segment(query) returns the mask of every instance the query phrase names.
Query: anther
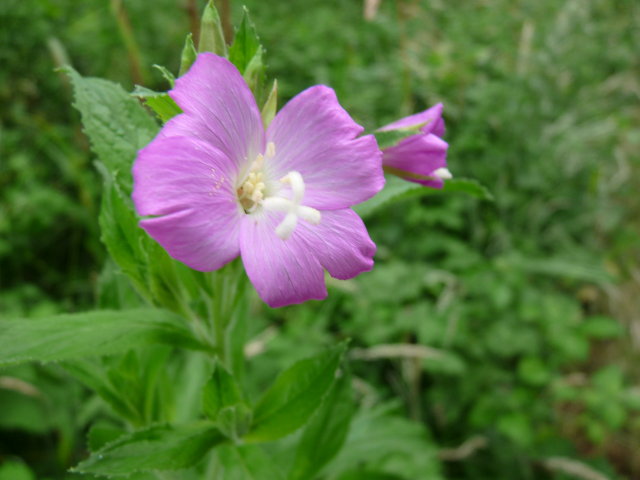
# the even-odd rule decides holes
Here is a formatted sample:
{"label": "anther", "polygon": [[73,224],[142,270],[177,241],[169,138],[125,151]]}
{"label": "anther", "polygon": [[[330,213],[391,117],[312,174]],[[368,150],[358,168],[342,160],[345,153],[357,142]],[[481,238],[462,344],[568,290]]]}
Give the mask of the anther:
{"label": "anther", "polygon": [[432,173],[432,175],[438,178],[443,180],[447,180],[453,178],[452,174],[448,169],[443,167],[444,168],[439,168]]}

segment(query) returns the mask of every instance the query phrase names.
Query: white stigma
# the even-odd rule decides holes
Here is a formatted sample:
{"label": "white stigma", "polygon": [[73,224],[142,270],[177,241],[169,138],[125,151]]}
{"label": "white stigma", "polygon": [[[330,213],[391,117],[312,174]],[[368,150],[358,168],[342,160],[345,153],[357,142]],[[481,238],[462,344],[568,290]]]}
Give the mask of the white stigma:
{"label": "white stigma", "polygon": [[453,176],[451,172],[446,168],[438,168],[431,174],[434,176],[438,178],[443,180],[447,180],[453,178]]}
{"label": "white stigma", "polygon": [[291,236],[298,224],[299,218],[313,225],[319,225],[321,218],[321,213],[316,209],[302,205],[305,189],[304,181],[301,174],[296,171],[291,171],[280,180],[281,183],[289,184],[291,191],[291,199],[270,195],[280,190],[272,185],[268,187],[268,183],[264,168],[265,162],[269,162],[276,154],[274,142],[268,142],[264,155],[259,153],[252,163],[248,173],[237,190],[237,195],[240,205],[247,214],[252,214],[260,208],[268,211],[285,213],[285,217],[275,229],[276,234],[284,241]]}
{"label": "white stigma", "polygon": [[301,174],[296,171],[291,171],[286,176],[281,179],[281,182],[290,184],[292,193],[292,198],[288,199],[281,197],[269,197],[263,200],[262,205],[267,211],[282,212],[287,213],[282,221],[276,228],[276,233],[281,239],[285,240],[289,238],[297,226],[299,217],[304,220],[313,225],[319,225],[322,216],[318,210],[307,206],[301,205],[304,195],[305,189],[305,185]]}

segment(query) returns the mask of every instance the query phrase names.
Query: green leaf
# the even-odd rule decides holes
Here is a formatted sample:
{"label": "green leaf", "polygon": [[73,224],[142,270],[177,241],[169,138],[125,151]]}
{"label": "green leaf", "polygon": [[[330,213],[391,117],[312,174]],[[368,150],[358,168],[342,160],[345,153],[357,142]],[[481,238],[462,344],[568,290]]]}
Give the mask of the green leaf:
{"label": "green leaf", "polygon": [[367,217],[378,210],[391,204],[411,198],[444,193],[459,192],[467,194],[483,200],[493,200],[491,193],[483,186],[478,182],[472,179],[456,178],[446,180],[442,189],[436,189],[424,186],[420,184],[404,180],[394,175],[386,175],[386,180],[385,187],[374,197],[354,207],[354,210],[363,218]]}
{"label": "green leaf", "polygon": [[213,0],[209,0],[206,6],[201,20],[199,41],[198,48],[198,52],[212,52],[223,57],[227,55],[227,50],[220,18],[217,10],[214,4]]}
{"label": "green leaf", "polygon": [[203,413],[210,419],[215,421],[219,413],[223,408],[243,402],[243,398],[242,393],[234,378],[231,375],[219,362],[216,362],[213,373],[210,379],[204,387],[202,397],[202,405]]}
{"label": "green leaf", "polygon": [[181,55],[181,60],[179,72],[179,76],[181,76],[188,71],[191,66],[195,61],[197,56],[197,51],[193,41],[192,33],[189,33],[186,37],[184,46]]}
{"label": "green leaf", "polygon": [[64,69],[71,80],[75,94],[74,106],[80,111],[85,132],[90,139],[93,150],[126,194],[131,193],[132,183],[131,167],[138,151],[152,140],[159,130],[158,124],[145,110],[140,103],[126,92],[117,84],[102,79],[82,77],[69,66]]}
{"label": "green leaf", "polygon": [[20,462],[8,460],[1,465],[0,466],[0,480],[35,480],[35,476],[28,466]]}
{"label": "green leaf", "polygon": [[299,361],[281,374],[260,400],[254,410],[254,423],[251,431],[244,439],[250,442],[262,442],[275,440],[291,433],[304,425],[321,403],[334,382],[335,375],[346,348],[345,343],[313,357]]}
{"label": "green leaf", "polygon": [[242,20],[236,32],[233,43],[229,49],[229,59],[238,69],[243,74],[246,72],[251,62],[257,55],[261,55],[262,51],[262,47],[254,26],[250,20],[248,10],[244,6]]}
{"label": "green leaf", "polygon": [[175,470],[194,466],[204,458],[207,452],[223,441],[222,435],[208,423],[201,422],[195,424],[175,426],[161,425],[134,432],[123,436],[94,453],[90,457],[79,464],[73,471],[98,475],[124,475],[132,473],[156,470]]}
{"label": "green leaf", "polygon": [[299,442],[293,467],[289,475],[289,480],[306,480],[312,478],[336,455],[344,443],[349,429],[350,421],[354,411],[354,405],[352,397],[350,376],[344,375],[336,381],[321,407],[317,411],[305,429]]}
{"label": "green leaf", "polygon": [[199,349],[201,347],[183,325],[179,316],[163,310],[147,308],[121,311],[97,311],[60,315],[31,319],[0,320],[0,365],[6,365],[29,361],[47,362],[118,353],[147,344],[164,343]]}
{"label": "green leaf", "polygon": [[145,104],[151,108],[158,116],[162,122],[166,122],[178,114],[182,113],[182,111],[172,98],[165,92],[158,92],[136,85],[132,95],[143,100]]}
{"label": "green leaf", "polygon": [[118,186],[106,171],[99,222],[101,233],[101,239],[111,256],[118,266],[132,281],[138,291],[147,299],[151,298],[148,283],[146,270],[142,261],[145,255],[143,251],[144,238],[147,234],[138,225],[138,219],[133,210],[133,206],[129,198],[125,198]]}
{"label": "green leaf", "polygon": [[203,411],[206,416],[215,421],[222,433],[233,440],[237,440],[249,430],[252,420],[252,411],[244,402],[242,393],[234,378],[220,363],[216,363],[212,376],[203,389],[202,401]]}
{"label": "green leaf", "polygon": [[246,445],[244,446],[223,446],[219,451],[219,456],[222,466],[224,474],[220,477],[226,480],[282,480],[285,478],[274,462],[260,447],[253,445]]}
{"label": "green leaf", "polygon": [[175,77],[172,72],[171,72],[165,67],[161,65],[155,64],[154,63],[153,67],[160,72],[165,79],[169,83],[171,87],[173,87],[175,83]]}

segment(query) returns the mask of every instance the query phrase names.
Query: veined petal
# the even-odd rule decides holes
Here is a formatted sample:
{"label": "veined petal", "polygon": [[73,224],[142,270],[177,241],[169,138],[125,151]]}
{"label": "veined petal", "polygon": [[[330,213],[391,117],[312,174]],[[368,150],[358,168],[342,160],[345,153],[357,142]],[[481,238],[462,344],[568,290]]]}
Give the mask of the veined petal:
{"label": "veined petal", "polygon": [[[447,142],[438,137],[434,134],[417,134],[404,139],[396,145],[385,149],[383,153],[383,164],[387,167],[391,167],[398,170],[419,176],[431,176],[437,169],[446,167],[446,157],[448,146]],[[436,188],[440,188],[444,185],[442,179],[433,176],[433,180],[416,178],[409,175],[402,177],[408,180],[428,186]]]}
{"label": "veined petal", "polygon": [[424,111],[398,120],[378,129],[380,131],[385,131],[396,130],[424,124],[421,130],[424,134],[432,133],[440,138],[445,134],[445,125],[442,118],[443,104],[439,103]]}
{"label": "veined petal", "polygon": [[226,59],[210,53],[201,53],[187,73],[176,80],[175,87],[168,92],[184,112],[167,122],[160,133],[160,137],[185,136],[195,137],[206,141],[223,152],[240,166],[253,161],[257,154],[263,152],[264,142],[264,130],[259,110],[254,97],[239,71]]}
{"label": "veined petal", "polygon": [[223,152],[200,140],[183,137],[171,137],[163,139],[158,138],[138,152],[133,168],[134,187],[132,197],[138,213],[143,216],[152,215],[164,215],[175,211],[196,208],[211,209],[215,206],[224,210],[234,211],[238,209],[234,182],[237,175],[237,166]]}
{"label": "veined petal", "polygon": [[172,137],[164,139],[156,139],[139,153],[133,168],[134,184],[133,199],[137,212],[141,215],[157,215],[157,217],[142,220],[140,224],[171,256],[197,270],[206,271],[218,269],[239,254],[239,224],[242,214],[237,201],[234,182],[237,166],[221,151],[204,142],[192,138]]}
{"label": "veined petal", "polygon": [[340,279],[349,279],[373,268],[373,257],[376,251],[376,246],[370,238],[363,222],[359,216],[351,209],[341,209],[343,210],[323,211],[321,222],[317,225],[311,225],[305,222],[300,222],[292,238],[300,235],[308,247],[307,251],[315,256],[332,277]]}
{"label": "veined petal", "polygon": [[274,179],[282,177],[292,170],[302,174],[306,188],[304,204],[322,210],[330,210],[346,208],[366,200],[376,194],[384,186],[384,178],[381,167],[381,156],[374,137],[370,135],[357,138],[363,130],[340,105],[333,90],[325,86],[315,86],[304,91],[295,97],[276,115],[267,132],[267,141],[275,144],[275,155],[268,166]]}
{"label": "veined petal", "polygon": [[316,257],[310,252],[306,244],[296,232],[285,241],[274,232],[285,214],[279,213],[266,213],[259,216],[247,216],[241,224],[240,237],[240,247],[242,259],[248,276],[262,299],[271,307],[278,307],[302,302],[312,299],[324,299],[327,295],[324,279],[323,269]]}

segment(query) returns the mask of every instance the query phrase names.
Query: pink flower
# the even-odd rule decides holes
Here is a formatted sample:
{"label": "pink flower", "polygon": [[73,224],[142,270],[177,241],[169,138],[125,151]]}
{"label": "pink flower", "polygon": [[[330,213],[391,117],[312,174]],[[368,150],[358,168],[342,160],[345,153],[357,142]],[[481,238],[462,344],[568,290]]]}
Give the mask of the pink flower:
{"label": "pink flower", "polygon": [[440,103],[420,113],[403,118],[381,128],[377,131],[389,131],[406,129],[412,127],[419,127],[420,133],[404,138],[396,145],[383,149],[383,164],[386,171],[397,175],[407,180],[435,188],[442,188],[444,181],[453,177],[447,168],[446,156],[448,145],[441,137],[445,134],[445,126],[442,117],[443,105]]}
{"label": "pink flower", "polygon": [[139,152],[133,168],[134,183],[133,200],[138,214],[148,217],[139,223],[172,257],[199,271],[217,270],[240,254],[249,278],[264,301],[274,307],[327,297],[323,270],[339,279],[348,279],[372,268],[375,248],[361,219],[350,207],[375,195],[384,185],[380,153],[373,135],[359,137],[363,130],[339,104],[333,90],[325,86],[314,86],[302,92],[284,106],[265,132],[255,99],[237,69],[227,59],[204,52],[169,93],[184,112],[167,122],[155,139]]}

